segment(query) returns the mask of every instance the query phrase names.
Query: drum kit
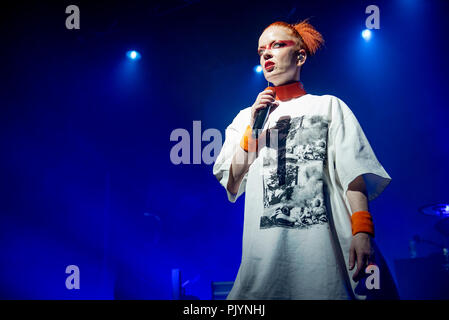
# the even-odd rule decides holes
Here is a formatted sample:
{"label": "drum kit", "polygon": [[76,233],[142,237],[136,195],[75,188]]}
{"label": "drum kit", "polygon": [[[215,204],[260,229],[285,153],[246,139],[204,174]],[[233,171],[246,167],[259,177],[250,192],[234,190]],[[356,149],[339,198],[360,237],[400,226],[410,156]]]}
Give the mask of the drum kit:
{"label": "drum kit", "polygon": [[[418,209],[420,213],[426,216],[429,220],[433,220],[437,235],[441,234],[441,241],[435,240],[425,239],[416,234],[409,242],[410,257],[406,258],[395,259],[395,263],[396,278],[401,299],[412,300],[449,300],[449,203],[438,203],[424,206]],[[438,250],[431,253],[425,254],[418,256],[416,246],[421,245],[429,246]],[[429,252],[427,247],[425,252]]]}
{"label": "drum kit", "polygon": [[[437,231],[445,237],[449,237],[449,203],[438,203],[424,206],[419,208],[419,212],[423,214],[428,216],[435,217],[438,219],[434,226]],[[442,245],[429,240],[422,239],[418,236],[414,236],[410,243],[410,252],[412,258],[416,257],[416,252],[415,245],[420,242],[430,244],[438,247],[442,251],[443,257],[443,269],[447,272],[449,272],[449,251],[447,243]]]}

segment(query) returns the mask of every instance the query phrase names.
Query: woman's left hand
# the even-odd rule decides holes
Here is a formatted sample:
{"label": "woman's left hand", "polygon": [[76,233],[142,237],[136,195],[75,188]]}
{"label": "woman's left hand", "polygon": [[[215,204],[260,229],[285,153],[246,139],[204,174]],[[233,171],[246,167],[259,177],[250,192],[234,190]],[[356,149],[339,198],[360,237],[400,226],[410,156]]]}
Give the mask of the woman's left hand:
{"label": "woman's left hand", "polygon": [[371,237],[368,233],[360,232],[353,236],[350,247],[349,258],[349,269],[352,270],[355,265],[355,261],[357,261],[357,268],[353,276],[353,281],[358,281],[364,276],[366,267],[368,266],[371,261],[373,257],[373,249],[371,243]]}

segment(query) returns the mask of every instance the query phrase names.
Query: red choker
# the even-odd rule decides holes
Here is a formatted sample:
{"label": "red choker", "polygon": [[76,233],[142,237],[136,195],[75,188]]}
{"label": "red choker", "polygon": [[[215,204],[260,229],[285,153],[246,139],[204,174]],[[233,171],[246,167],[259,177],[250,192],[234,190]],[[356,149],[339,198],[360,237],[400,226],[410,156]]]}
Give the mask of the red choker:
{"label": "red choker", "polygon": [[267,87],[266,90],[270,89],[274,91],[275,91],[276,95],[275,99],[278,100],[282,101],[286,101],[303,96],[303,95],[307,94],[302,85],[300,82],[294,82],[292,83],[280,86],[272,87]]}

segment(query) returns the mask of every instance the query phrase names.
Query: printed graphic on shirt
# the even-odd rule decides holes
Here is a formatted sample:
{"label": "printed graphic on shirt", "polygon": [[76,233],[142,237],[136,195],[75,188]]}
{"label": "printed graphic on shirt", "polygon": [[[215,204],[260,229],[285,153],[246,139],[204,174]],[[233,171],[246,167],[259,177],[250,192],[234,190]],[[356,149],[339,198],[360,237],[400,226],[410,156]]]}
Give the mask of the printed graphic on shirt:
{"label": "printed graphic on shirt", "polygon": [[260,229],[275,227],[300,228],[308,228],[317,224],[324,224],[328,222],[324,200],[323,188],[324,174],[324,167],[326,159],[328,124],[330,123],[322,116],[304,116],[293,118],[287,116],[278,120],[276,124],[278,145],[274,147],[268,144],[263,155],[263,188],[264,210],[260,222]]}

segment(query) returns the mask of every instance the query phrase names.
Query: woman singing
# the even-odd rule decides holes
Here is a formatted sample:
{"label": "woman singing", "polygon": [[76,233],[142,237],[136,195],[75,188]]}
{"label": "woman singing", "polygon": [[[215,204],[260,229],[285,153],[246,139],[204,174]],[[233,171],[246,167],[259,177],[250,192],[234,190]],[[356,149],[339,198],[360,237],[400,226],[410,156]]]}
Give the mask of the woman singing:
{"label": "woman singing", "polygon": [[[343,101],[333,95],[315,95],[307,93],[300,82],[301,70],[309,57],[315,54],[324,42],[320,33],[306,21],[293,25],[283,22],[272,23],[261,34],[257,49],[265,78],[274,85],[259,93],[253,105],[240,111],[226,130],[225,142],[213,168],[213,173],[226,190],[229,201],[234,202],[245,192],[245,203],[242,260],[235,282],[227,299],[345,299],[396,298],[396,290],[387,266],[374,243],[374,225],[368,202],[379,196],[392,179],[378,161],[356,117]],[[253,129],[258,113],[268,107],[269,112],[260,134],[256,135]]]}

